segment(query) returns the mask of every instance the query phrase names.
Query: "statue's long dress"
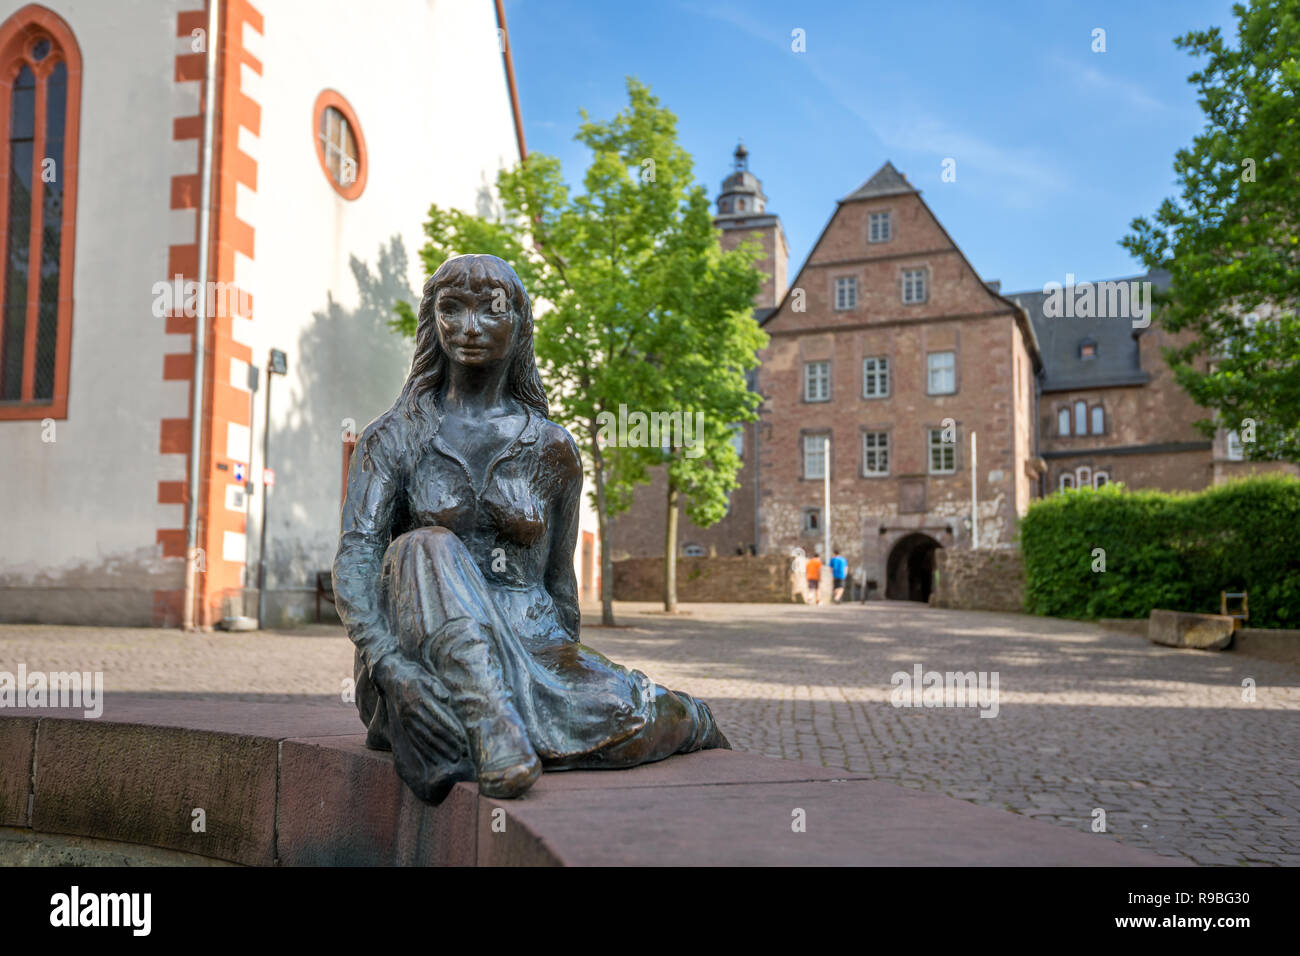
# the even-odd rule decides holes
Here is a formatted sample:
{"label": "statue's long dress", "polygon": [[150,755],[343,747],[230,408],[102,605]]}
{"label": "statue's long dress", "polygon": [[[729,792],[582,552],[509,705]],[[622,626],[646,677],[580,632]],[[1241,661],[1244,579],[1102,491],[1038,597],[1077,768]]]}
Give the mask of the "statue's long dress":
{"label": "statue's long dress", "polygon": [[[507,700],[521,719],[531,744],[548,770],[630,766],[709,746],[726,746],[705,703],[654,684],[641,672],[624,668],[578,642],[577,587],[573,567],[582,477],[577,449],[568,433],[531,410],[519,435],[489,466],[483,489],[475,489],[468,464],[439,435],[440,415],[431,409],[428,422],[412,422],[396,407],[369,426],[358,443],[350,471],[334,578],[339,611],[357,648],[357,701],[372,746],[392,748],[399,774],[422,798],[440,801],[455,781],[476,779],[465,716]],[[369,676],[376,660],[393,652],[421,665],[417,691],[429,702],[438,722],[434,740],[413,741]]]}

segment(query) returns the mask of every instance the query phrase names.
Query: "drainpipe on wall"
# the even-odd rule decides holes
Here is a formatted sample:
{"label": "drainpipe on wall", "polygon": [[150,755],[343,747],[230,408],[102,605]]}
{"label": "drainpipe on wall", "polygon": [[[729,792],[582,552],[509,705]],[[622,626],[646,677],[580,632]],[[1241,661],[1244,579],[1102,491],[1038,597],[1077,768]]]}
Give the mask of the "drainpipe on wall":
{"label": "drainpipe on wall", "polygon": [[517,144],[521,162],[527,158],[527,154],[512,57],[504,7],[502,0],[495,0],[495,10],[499,39],[515,128]]}
{"label": "drainpipe on wall", "polygon": [[[1040,416],[1040,401],[1042,390],[1042,378],[1040,373],[1036,372],[1034,381],[1033,408],[1034,459],[1041,458],[1040,441],[1041,423]],[[1047,479],[1045,471],[1038,475],[1037,481],[1038,487],[1038,496],[1040,500],[1046,496]]]}
{"label": "drainpipe on wall", "polygon": [[198,539],[198,521],[204,394],[206,371],[206,341],[212,186],[215,125],[217,106],[217,61],[220,0],[208,0],[207,53],[204,93],[204,127],[200,174],[201,187],[198,229],[198,282],[199,290],[195,321],[194,367],[192,377],[191,441],[186,538],[186,566],[182,626],[187,631],[195,629],[195,604],[199,558]]}

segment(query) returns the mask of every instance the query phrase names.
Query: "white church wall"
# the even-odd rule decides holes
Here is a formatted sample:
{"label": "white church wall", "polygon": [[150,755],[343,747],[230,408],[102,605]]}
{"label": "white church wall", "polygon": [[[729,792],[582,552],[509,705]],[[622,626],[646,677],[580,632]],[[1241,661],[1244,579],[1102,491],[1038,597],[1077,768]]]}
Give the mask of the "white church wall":
{"label": "white church wall", "polygon": [[[238,129],[238,147],[257,163],[256,188],[236,187],[235,216],[255,230],[254,256],[235,254],[235,281],[254,296],[253,319],[235,319],[235,340],[249,345],[263,388],[255,397],[252,430],[234,425],[213,440],[214,454],[239,463],[251,437],[253,477],[260,473],[265,422],[266,362],[271,347],[287,352],[289,373],[273,383],[270,463],[278,478],[269,498],[269,623],[289,623],[313,616],[315,573],[330,566],[337,543],[344,431],[362,427],[391,405],[406,376],[412,345],[386,328],[395,298],[416,302],[425,274],[418,255],[430,203],[496,214],[492,185],[499,169],[520,159],[492,0],[386,0],[381,10],[349,0],[317,0],[306,17],[298,0],[254,0],[263,29],[242,28],[240,40],[263,69],[240,68],[239,90],[260,106],[260,130]],[[164,556],[159,533],[176,535],[187,520],[183,504],[160,504],[159,482],[185,482],[186,454],[161,452],[161,423],[189,419],[189,382],[163,378],[164,356],[190,352],[189,335],[167,333],[167,320],[155,314],[156,285],[169,275],[169,247],[195,241],[197,212],[171,209],[173,177],[198,174],[199,141],[175,139],[174,120],[198,115],[201,82],[178,80],[176,57],[193,53],[190,37],[176,37],[179,13],[200,8],[190,0],[47,0],[75,34],[83,64],[68,415],[50,429],[38,421],[0,421],[1,481],[0,620],[136,624],[156,622],[158,594],[183,587],[183,559]],[[325,88],[338,92],[355,109],[365,144],[366,184],[359,198],[345,199],[332,188],[316,157],[313,106]],[[246,534],[221,534],[221,559],[251,558],[245,581],[255,586],[261,500],[254,498]],[[219,381],[240,385],[247,379],[244,363],[223,358],[212,368]],[[582,531],[596,533],[596,518],[584,494]],[[0,0],[0,22],[26,3]],[[575,573],[583,578],[581,538],[575,553]],[[592,559],[598,575],[599,541]]]}
{"label": "white church wall", "polygon": [[[293,0],[263,0],[262,74],[256,93],[262,107],[261,134],[249,150],[259,162],[257,195],[240,198],[240,216],[256,228],[256,261],[239,263],[255,299],[255,317],[248,329],[255,362],[264,367],[270,347],[288,353],[289,375],[274,382],[270,460],[277,482],[268,499],[269,618],[285,623],[314,614],[315,573],[330,567],[336,549],[342,485],[342,437],[346,427],[358,431],[392,404],[406,376],[412,346],[386,328],[394,297],[417,303],[424,275],[418,255],[429,204],[488,211],[495,206],[490,189],[499,168],[519,158],[492,2],[387,0],[379,17],[374,7],[350,2],[321,3],[305,18]],[[334,190],[317,161],[313,136],[313,103],[324,88],[339,92],[355,110],[365,144],[366,184],[359,198],[347,200]],[[264,410],[259,396],[255,427],[259,460]],[[366,277],[367,289],[360,290],[354,268]],[[251,541],[259,533],[256,520],[250,526]]]}
{"label": "white church wall", "polygon": [[[0,529],[0,620],[79,620],[92,602],[101,623],[149,623],[154,589],[179,587],[183,562],[164,558],[156,539],[157,528],[183,526],[182,506],[158,504],[158,481],[184,479],[184,455],[160,455],[160,420],[188,415],[188,382],[163,382],[163,355],[180,349],[151,309],[154,284],[166,274],[169,233],[194,226],[193,213],[175,218],[168,208],[171,176],[198,171],[198,149],[172,142],[173,117],[194,114],[198,104],[197,85],[174,82],[174,57],[183,42],[175,37],[177,4],[168,0],[50,0],[44,5],[62,17],[74,33],[82,58],[81,99],[68,418],[54,422],[53,433],[39,421],[0,421]],[[0,0],[0,23],[26,4],[15,0]]]}

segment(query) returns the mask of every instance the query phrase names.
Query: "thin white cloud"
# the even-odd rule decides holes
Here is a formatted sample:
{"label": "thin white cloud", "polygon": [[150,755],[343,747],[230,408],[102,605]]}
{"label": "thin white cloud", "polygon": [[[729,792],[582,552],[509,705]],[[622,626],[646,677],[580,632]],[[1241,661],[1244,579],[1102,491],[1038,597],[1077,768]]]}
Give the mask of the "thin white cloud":
{"label": "thin white cloud", "polygon": [[933,110],[901,97],[897,89],[871,91],[846,82],[843,75],[850,75],[862,83],[865,71],[855,71],[838,74],[826,69],[816,56],[792,53],[790,30],[756,22],[747,14],[729,6],[694,7],[682,5],[693,14],[724,22],[788,55],[826,91],[832,101],[869,129],[887,148],[935,155],[936,159],[934,170],[937,177],[940,159],[951,157],[957,161],[958,181],[964,168],[1015,180],[1018,187],[1031,186],[1040,190],[1060,189],[1066,185],[1057,168],[1026,150],[992,142],[945,119]]}
{"label": "thin white cloud", "polygon": [[1062,57],[1056,61],[1057,67],[1072,73],[1081,86],[1124,98],[1132,105],[1143,109],[1154,110],[1164,109],[1164,104],[1152,97],[1136,84],[1091,66],[1086,66],[1080,69]]}

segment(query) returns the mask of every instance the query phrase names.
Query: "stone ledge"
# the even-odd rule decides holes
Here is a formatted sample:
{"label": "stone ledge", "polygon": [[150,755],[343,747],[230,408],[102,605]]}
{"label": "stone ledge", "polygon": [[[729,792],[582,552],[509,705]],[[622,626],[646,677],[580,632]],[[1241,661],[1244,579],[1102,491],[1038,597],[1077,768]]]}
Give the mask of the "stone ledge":
{"label": "stone ledge", "polygon": [[[713,602],[790,603],[796,594],[802,594],[802,583],[794,580],[790,557],[778,555],[748,556],[678,557],[676,566],[677,594],[681,603]],[[656,557],[618,559],[613,562],[614,594],[617,601],[663,601],[664,558]]]}
{"label": "stone ledge", "polygon": [[[1239,627],[1234,633],[1231,643],[1226,649],[1236,654],[1256,658],[1296,664],[1300,664],[1300,630],[1292,629]],[[1097,623],[1109,630],[1147,638],[1150,623],[1147,618],[1129,619],[1100,618]]]}
{"label": "stone ledge", "polygon": [[1300,630],[1294,629],[1246,628],[1236,630],[1231,649],[1237,653],[1263,659],[1300,664]]}
{"label": "stone ledge", "polygon": [[989,548],[974,551],[942,548],[934,553],[934,574],[935,586],[928,601],[931,607],[965,610],[985,610],[1016,613],[1024,613],[1025,572],[1020,552],[1013,548]]}
{"label": "stone ledge", "polygon": [[[365,749],[354,712],[340,704],[109,696],[103,719],[88,720],[59,711],[0,712],[0,824],[33,833],[148,847],[217,860],[258,865],[1172,865],[1182,863],[1092,835],[827,768],[738,752],[707,751],[627,770],[547,773],[522,800],[502,801],[481,797],[473,784],[459,784],[437,808],[421,803],[397,780],[389,755]],[[192,832],[192,808],[205,809],[207,832]],[[804,810],[806,832],[792,830],[795,809]]]}

